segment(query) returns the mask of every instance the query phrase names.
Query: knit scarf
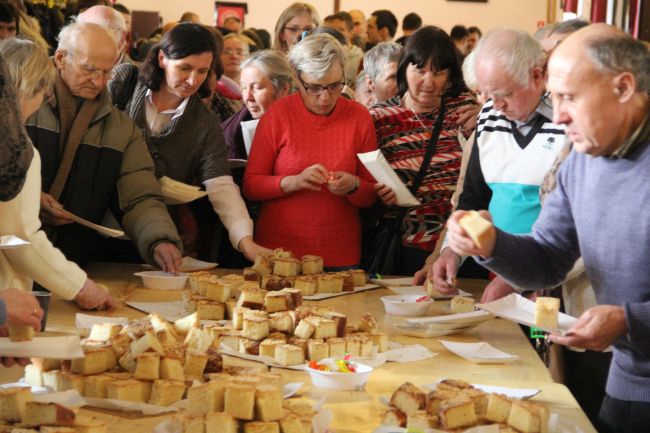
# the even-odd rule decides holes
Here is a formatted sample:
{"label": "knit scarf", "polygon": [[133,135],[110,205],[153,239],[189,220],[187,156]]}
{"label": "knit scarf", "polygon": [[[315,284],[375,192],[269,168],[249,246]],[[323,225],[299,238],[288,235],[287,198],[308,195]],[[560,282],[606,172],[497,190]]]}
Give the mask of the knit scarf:
{"label": "knit scarf", "polygon": [[104,92],[94,99],[90,100],[80,98],[72,94],[62,79],[59,71],[56,76],[55,91],[60,120],[59,167],[49,192],[56,200],[60,199],[78,148],[89,126],[97,111],[105,101]]}

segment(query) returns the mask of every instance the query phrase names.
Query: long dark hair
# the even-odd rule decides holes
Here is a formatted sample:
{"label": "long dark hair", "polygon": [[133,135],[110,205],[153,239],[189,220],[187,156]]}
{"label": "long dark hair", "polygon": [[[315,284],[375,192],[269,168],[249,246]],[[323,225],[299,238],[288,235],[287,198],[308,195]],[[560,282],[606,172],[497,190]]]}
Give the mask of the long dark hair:
{"label": "long dark hair", "polygon": [[398,95],[402,98],[409,88],[406,76],[406,71],[409,64],[413,64],[420,68],[430,65],[436,71],[449,70],[448,88],[444,95],[454,97],[467,90],[463,78],[459,54],[449,35],[443,30],[434,26],[425,26],[420,29],[410,36],[399,61],[396,76],[398,87]]}
{"label": "long dark hair", "polygon": [[[213,54],[212,63],[210,69],[214,70],[215,62],[219,62],[218,48],[214,37],[203,25],[191,23],[182,23],[175,26],[162,37],[161,41],[152,47],[140,68],[139,81],[153,91],[160,90],[164,77],[164,71],[159,65],[158,57],[161,50],[167,59],[178,60],[193,55],[209,52]],[[201,98],[211,95],[208,79],[206,79],[196,93]]]}

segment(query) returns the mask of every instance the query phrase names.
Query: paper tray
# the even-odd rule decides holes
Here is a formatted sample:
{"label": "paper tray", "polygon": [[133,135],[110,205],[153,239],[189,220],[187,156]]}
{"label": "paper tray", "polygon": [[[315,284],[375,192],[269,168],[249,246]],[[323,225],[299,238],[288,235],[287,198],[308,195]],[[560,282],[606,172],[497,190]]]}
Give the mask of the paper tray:
{"label": "paper tray", "polygon": [[367,285],[355,287],[353,291],[346,291],[334,293],[317,293],[313,295],[303,296],[303,300],[322,300],[342,296],[353,294],[365,291],[375,289],[380,287],[374,284],[365,284]]}
{"label": "paper tray", "polygon": [[519,356],[513,355],[499,350],[488,343],[484,342],[472,343],[450,342],[452,341],[439,340],[444,347],[451,352],[471,362],[478,364],[498,364],[514,362],[519,359]]}
{"label": "paper tray", "polygon": [[79,336],[73,335],[67,336],[54,336],[36,337],[30,341],[13,342],[5,337],[0,338],[0,356],[16,357],[21,358],[35,358],[68,359],[83,358],[84,354],[80,342]]}
{"label": "paper tray", "polygon": [[392,189],[396,196],[398,206],[407,207],[419,206],[421,204],[419,201],[404,184],[385,158],[380,150],[357,154],[357,156],[376,181],[385,185]]}
{"label": "paper tray", "polygon": [[568,332],[578,319],[563,313],[559,313],[558,320],[558,329],[545,328],[535,325],[535,302],[529,300],[515,293],[489,303],[476,305],[480,308],[497,316],[529,326],[538,328],[550,333],[559,333],[564,334]]}
{"label": "paper tray", "polygon": [[472,312],[431,317],[426,317],[407,319],[406,322],[410,324],[418,324],[423,325],[435,323],[452,323],[469,326],[471,324],[478,324],[493,319],[494,315],[486,311],[477,310]]}

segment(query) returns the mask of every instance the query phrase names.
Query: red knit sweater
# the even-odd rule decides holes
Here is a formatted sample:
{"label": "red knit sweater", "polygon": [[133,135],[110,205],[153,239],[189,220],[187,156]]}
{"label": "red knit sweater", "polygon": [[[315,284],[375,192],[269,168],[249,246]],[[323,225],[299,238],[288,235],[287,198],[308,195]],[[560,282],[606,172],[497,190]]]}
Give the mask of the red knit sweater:
{"label": "red knit sweater", "polygon": [[[299,94],[293,94],[274,103],[258,124],[243,183],[244,194],[248,199],[263,202],[260,216],[255,229],[255,241],[266,247],[288,249],[299,257],[306,254],[315,254],[323,257],[325,266],[332,267],[358,265],[360,258],[361,237],[358,208],[371,206],[377,198],[373,188],[374,180],[359,161],[356,154],[373,150],[377,148],[373,122],[367,110],[360,104],[340,97],[333,112],[327,116],[315,115],[306,109]],[[288,195],[283,193],[280,187],[281,179],[286,176],[299,174],[306,168],[319,162],[330,171],[343,171],[360,177],[360,187],[354,193],[342,197],[332,194],[325,185],[318,191],[303,190]]]}

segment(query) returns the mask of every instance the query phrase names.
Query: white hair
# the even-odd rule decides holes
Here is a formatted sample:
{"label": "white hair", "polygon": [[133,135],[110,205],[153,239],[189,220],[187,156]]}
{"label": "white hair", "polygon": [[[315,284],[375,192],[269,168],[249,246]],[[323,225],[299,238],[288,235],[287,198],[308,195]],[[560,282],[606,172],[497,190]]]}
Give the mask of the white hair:
{"label": "white hair", "polygon": [[98,32],[103,33],[114,41],[113,34],[100,25],[93,23],[87,23],[75,22],[73,21],[62,29],[59,33],[58,38],[58,46],[57,50],[63,50],[70,54],[75,52],[79,42],[84,34],[90,32]]}
{"label": "white hair", "polygon": [[247,67],[255,67],[267,77],[273,85],[276,91],[280,92],[285,89],[291,89],[293,86],[293,71],[285,56],[280,52],[273,50],[262,50],[254,53],[241,63],[241,70]]}
{"label": "white hair", "polygon": [[345,69],[346,55],[341,45],[333,36],[323,33],[308,36],[300,42],[292,47],[289,53],[289,61],[298,76],[304,73],[317,80],[324,78],[335,64],[339,64],[343,73],[345,73]]}
{"label": "white hair", "polygon": [[396,43],[388,42],[381,42],[365,53],[363,61],[365,74],[373,81],[375,81],[386,65],[391,62],[398,63],[403,50],[402,46]]}
{"label": "white hair", "polygon": [[121,44],[125,41],[127,31],[126,23],[122,14],[118,11],[110,7],[98,5],[88,9],[77,16],[76,21],[80,23],[90,23],[98,25],[109,31],[115,41],[117,50],[122,50]]}
{"label": "white hair", "polygon": [[531,77],[531,70],[535,67],[541,67],[545,64],[547,55],[543,50],[539,42],[523,30],[508,28],[501,28],[489,32],[480,40],[475,49],[475,64],[478,65],[486,61],[498,62],[517,83],[523,86],[528,85]]}
{"label": "white hair", "polygon": [[479,88],[477,79],[475,73],[476,53],[475,49],[465,57],[462,66],[463,78],[466,85],[470,90],[474,91]]}

